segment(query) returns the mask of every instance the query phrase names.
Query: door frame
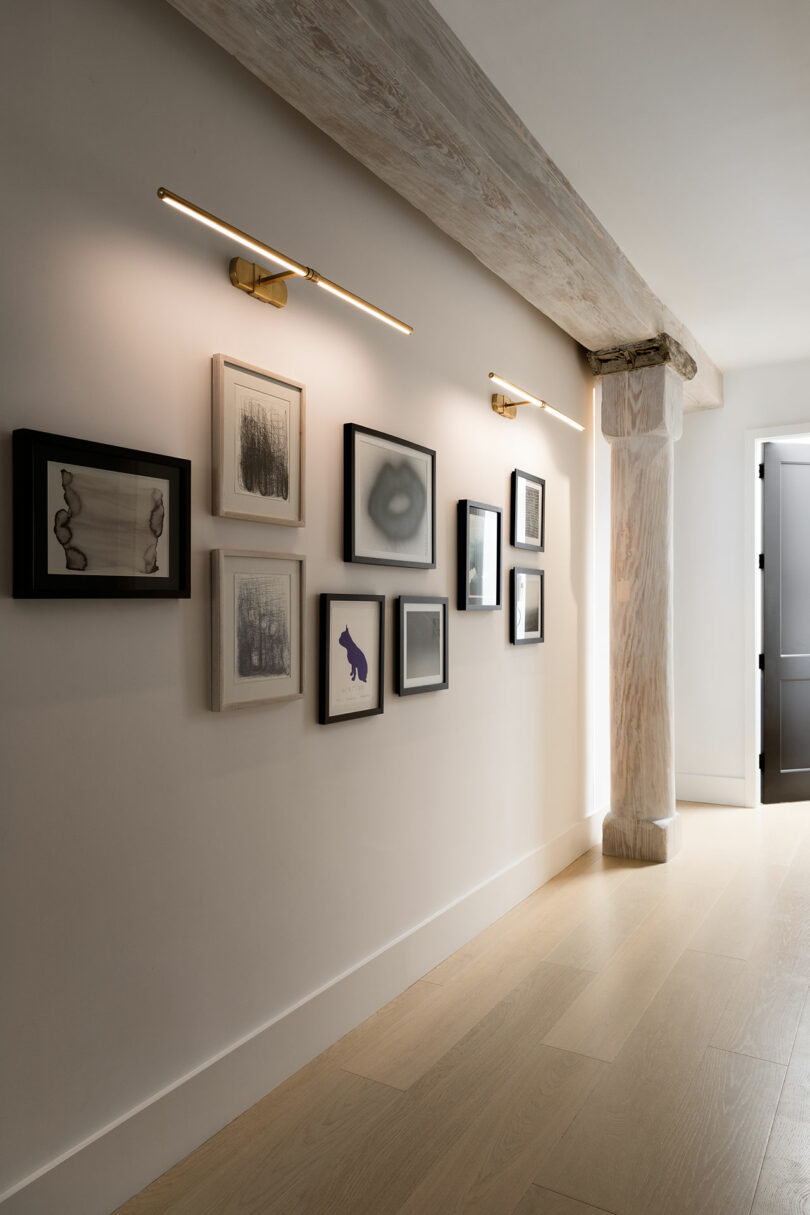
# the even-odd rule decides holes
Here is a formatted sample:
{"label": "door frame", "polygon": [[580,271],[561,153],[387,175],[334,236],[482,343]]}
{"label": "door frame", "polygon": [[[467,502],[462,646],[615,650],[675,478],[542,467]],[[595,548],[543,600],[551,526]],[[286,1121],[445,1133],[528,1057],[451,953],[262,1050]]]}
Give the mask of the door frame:
{"label": "door frame", "polygon": [[790,441],[810,443],[810,422],[777,427],[760,427],[745,430],[744,479],[745,485],[744,542],[744,653],[745,719],[745,806],[760,808],[759,756],[761,747],[761,689],[758,657],[762,650],[762,612],[761,579],[758,558],[762,550],[762,483],[758,475],[758,466],[763,461],[762,446],[767,441]]}

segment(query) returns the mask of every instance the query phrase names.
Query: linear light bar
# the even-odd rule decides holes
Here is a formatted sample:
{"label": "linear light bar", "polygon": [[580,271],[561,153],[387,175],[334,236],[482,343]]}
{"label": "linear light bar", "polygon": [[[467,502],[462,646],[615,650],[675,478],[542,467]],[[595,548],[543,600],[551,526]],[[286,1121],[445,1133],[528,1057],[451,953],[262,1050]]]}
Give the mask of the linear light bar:
{"label": "linear light bar", "polygon": [[405,324],[352,293],[327,280],[319,275],[315,280],[318,286],[357,308],[375,317],[406,335],[410,335],[413,331],[412,327]]}
{"label": "linear light bar", "polygon": [[[508,392],[515,394],[522,399],[515,401],[505,402],[500,406],[493,405],[497,412],[503,413],[504,408],[512,410],[522,404],[531,404],[546,411],[565,424],[580,432],[584,431],[584,426],[541,399],[490,371],[489,377],[493,382],[503,388]],[[504,416],[515,417],[514,412]]]}
{"label": "linear light bar", "polygon": [[[275,278],[300,277],[315,283],[339,298],[383,322],[406,335],[413,334],[413,328],[321,275],[316,271],[286,256],[264,243],[161,186],[157,192],[158,197],[169,206],[233,240],[242,246],[282,267],[283,273],[277,276],[270,276],[265,282]],[[276,306],[283,306],[285,298],[275,300]],[[252,294],[260,294],[240,284]]]}

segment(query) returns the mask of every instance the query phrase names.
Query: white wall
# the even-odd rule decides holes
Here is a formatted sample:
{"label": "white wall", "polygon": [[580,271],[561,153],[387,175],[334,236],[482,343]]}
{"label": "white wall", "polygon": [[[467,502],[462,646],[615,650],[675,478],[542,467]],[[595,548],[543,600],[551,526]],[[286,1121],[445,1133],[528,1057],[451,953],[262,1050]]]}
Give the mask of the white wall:
{"label": "white wall", "polygon": [[[8,526],[0,531],[2,674],[2,922],[7,931],[0,1037],[6,1110],[0,1192],[45,1169],[44,1180],[17,1193],[7,1210],[91,1214],[109,1209],[589,845],[590,779],[585,769],[590,440],[536,413],[507,424],[489,410],[487,372],[493,368],[528,385],[572,415],[590,420],[592,383],[572,342],[157,0],[11,0],[1,16],[3,307],[0,466],[3,510],[10,512],[10,431],[23,426],[187,457],[194,463],[191,601],[12,601]],[[456,499],[467,496],[507,506],[510,471],[517,465],[547,478],[546,643],[537,647],[509,647],[507,613],[451,614],[450,691],[398,700],[392,692],[390,597],[385,715],[330,727],[316,725],[316,596],[321,590],[454,594]],[[209,711],[209,549],[222,546],[305,552],[308,560],[307,689],[304,701],[229,716]],[[220,351],[305,382],[308,390],[308,527],[302,532],[210,517],[210,355]],[[438,566],[430,572],[344,565],[341,560],[342,424],[364,423],[438,449]],[[415,324],[408,340],[304,284],[292,284],[284,313],[262,306],[228,285],[228,242],[159,205],[154,192],[161,183],[230,219]],[[48,1165],[119,1120],[121,1127],[53,1174]],[[152,1106],[153,1098],[197,1069],[201,1076]],[[505,576],[523,558],[505,545]],[[730,738],[720,764],[730,769],[736,758]]]}
{"label": "white wall", "polygon": [[676,448],[675,562],[676,760],[679,797],[745,805],[746,747],[746,674],[754,660],[753,645],[746,638],[744,609],[754,555],[752,538],[746,543],[746,510],[754,507],[746,498],[746,478],[755,475],[745,462],[745,431],[790,426],[805,430],[810,422],[810,361],[725,372],[725,404],[722,410],[686,415],[683,436]]}

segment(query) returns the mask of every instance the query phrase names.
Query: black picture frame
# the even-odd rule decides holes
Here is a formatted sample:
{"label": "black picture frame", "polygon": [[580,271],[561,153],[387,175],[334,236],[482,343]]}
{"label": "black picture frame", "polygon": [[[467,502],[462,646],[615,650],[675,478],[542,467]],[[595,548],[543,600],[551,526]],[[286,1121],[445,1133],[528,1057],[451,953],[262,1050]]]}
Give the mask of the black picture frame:
{"label": "black picture frame", "polygon": [[[457,514],[458,529],[457,582],[457,610],[474,611],[502,610],[502,508],[468,499],[458,501]],[[495,597],[479,595],[473,590],[475,569],[473,548],[478,542],[470,520],[483,516],[484,512],[496,516],[496,570],[485,571],[480,574],[482,581],[488,580],[494,587]]]}
{"label": "black picture frame", "polygon": [[[188,598],[190,594],[190,489],[191,465],[188,460],[27,429],[13,431],[13,597],[18,598]],[[64,496],[70,484],[75,495],[75,471],[70,482],[65,482],[66,468],[58,470],[62,485],[55,488],[54,469],[61,464],[104,473],[126,477],[154,478],[168,485],[168,511],[161,492],[160,533],[155,532],[151,513],[145,516],[144,532],[154,534],[154,572],[96,574],[79,566],[80,560],[89,563],[87,547],[81,549],[71,523],[87,505],[78,498],[78,509]],[[96,475],[95,512],[104,498],[101,479]],[[86,537],[99,546],[97,520],[93,533],[83,519]],[[54,547],[55,542],[62,546],[66,568],[61,572],[61,556]],[[164,577],[161,564],[168,560],[168,572]],[[127,522],[118,520],[117,528],[123,532]],[[168,537],[164,536],[166,515],[168,519]],[[143,561],[147,561],[147,549],[142,549]]]}
{"label": "black picture frame", "polygon": [[[385,597],[376,595],[337,593],[320,593],[319,655],[319,723],[323,725],[381,714],[384,710]],[[357,636],[351,637],[350,627],[358,633],[358,622],[363,631],[372,633],[373,652],[366,637],[359,638],[365,648],[361,649]],[[358,682],[367,682],[370,674],[375,695],[363,699]],[[357,611],[357,605],[376,605],[376,612]],[[342,701],[347,705],[347,712],[336,712],[334,707]],[[343,668],[347,663],[350,669],[348,676]],[[362,706],[353,710],[352,703]],[[363,677],[363,662],[367,673]],[[339,605],[339,616],[334,610]]]}
{"label": "black picture frame", "polygon": [[[510,543],[512,547],[544,553],[545,527],[545,479],[516,468],[511,475],[511,502]],[[523,513],[520,509],[521,500],[520,496],[526,485],[539,487],[539,543],[526,540],[525,522],[522,530],[520,526],[521,517],[525,518],[525,498]]]}
{"label": "black picture frame", "polygon": [[[514,645],[538,644],[544,642],[544,570],[526,567],[513,567],[510,572],[510,642]],[[539,589],[537,608],[537,628],[526,631],[526,620],[521,610],[519,590],[519,581],[521,577],[538,581]]]}
{"label": "black picture frame", "polygon": [[[436,567],[436,451],[398,437],[352,423],[344,423],[344,497],[343,558],[346,562],[431,569]],[[416,514],[421,500],[423,512],[412,534],[406,535],[408,511],[386,511],[386,501],[409,494]],[[387,524],[402,534],[386,536],[383,527]],[[377,475],[370,487],[365,480],[373,475],[376,463]],[[386,452],[399,459],[398,465],[386,459]],[[424,472],[423,478],[418,471],[420,464]]]}
{"label": "black picture frame", "polygon": [[[419,596],[401,596],[396,600],[395,687],[397,694],[401,696],[425,693],[449,688],[448,628],[449,610],[449,600],[445,597]],[[439,608],[441,617],[438,639],[438,671],[433,678],[430,671],[423,671],[418,674],[413,672],[410,651],[412,640],[409,636],[409,617],[428,614],[431,607]]]}

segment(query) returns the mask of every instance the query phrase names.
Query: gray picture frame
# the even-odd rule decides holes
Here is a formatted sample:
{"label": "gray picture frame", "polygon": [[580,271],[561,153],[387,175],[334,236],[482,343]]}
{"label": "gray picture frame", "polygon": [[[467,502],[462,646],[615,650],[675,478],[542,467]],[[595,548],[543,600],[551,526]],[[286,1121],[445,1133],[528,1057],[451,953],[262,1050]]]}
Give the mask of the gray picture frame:
{"label": "gray picture frame", "polygon": [[[253,708],[300,699],[304,694],[305,660],[304,616],[306,593],[306,559],[300,555],[240,549],[218,549],[211,552],[212,635],[212,670],[211,709],[216,712]],[[252,645],[261,651],[255,674],[246,666],[245,651]],[[281,631],[286,626],[286,643],[273,640],[273,632],[280,629],[274,621],[280,621]],[[289,581],[289,595],[276,594],[276,586],[283,592]],[[284,643],[287,647],[282,661],[277,656]],[[252,592],[253,602],[242,603]],[[257,593],[266,595],[264,601],[255,598]],[[255,640],[245,635],[252,631]],[[284,672],[284,658],[289,669]]]}

